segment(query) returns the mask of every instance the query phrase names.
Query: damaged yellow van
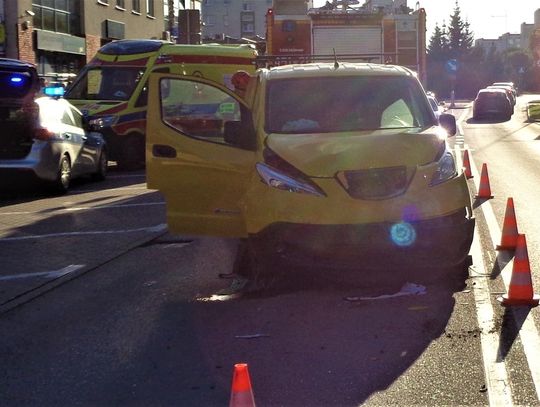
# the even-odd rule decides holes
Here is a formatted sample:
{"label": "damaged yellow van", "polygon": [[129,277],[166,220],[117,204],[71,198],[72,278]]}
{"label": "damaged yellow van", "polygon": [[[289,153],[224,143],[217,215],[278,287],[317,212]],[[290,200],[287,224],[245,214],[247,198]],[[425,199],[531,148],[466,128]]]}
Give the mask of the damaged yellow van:
{"label": "damaged yellow van", "polygon": [[379,264],[408,262],[413,264],[454,265],[464,263],[469,251],[475,223],[466,179],[448,144],[448,137],[456,134],[456,121],[452,115],[444,114],[437,121],[422,87],[411,70],[397,66],[356,63],[318,63],[260,69],[249,80],[246,93],[241,97],[225,87],[204,79],[156,73],[152,75],[150,85],[146,151],[148,187],[160,190],[166,199],[169,230],[174,233],[236,237],[247,240],[253,266],[260,272],[270,272],[280,260],[318,265],[358,267],[373,259]]}

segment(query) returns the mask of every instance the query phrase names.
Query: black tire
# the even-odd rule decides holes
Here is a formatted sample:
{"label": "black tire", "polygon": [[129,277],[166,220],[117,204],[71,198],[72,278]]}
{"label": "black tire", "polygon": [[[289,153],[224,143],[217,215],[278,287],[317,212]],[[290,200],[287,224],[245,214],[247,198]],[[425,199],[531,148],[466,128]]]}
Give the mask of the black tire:
{"label": "black tire", "polygon": [[107,174],[108,168],[108,157],[107,152],[106,150],[102,150],[99,156],[97,166],[96,172],[92,174],[92,179],[96,181],[101,181],[105,180]]}
{"label": "black tire", "polygon": [[233,272],[242,277],[246,278],[251,282],[246,286],[246,291],[253,292],[263,291],[274,287],[278,278],[276,270],[280,268],[275,265],[271,265],[264,255],[257,248],[253,241],[249,239],[242,239],[233,268]]}
{"label": "black tire", "polygon": [[68,190],[71,182],[72,172],[71,166],[71,162],[68,156],[64,155],[61,160],[59,166],[56,179],[52,185],[53,192],[60,194],[65,194]]}
{"label": "black tire", "polygon": [[144,168],[145,160],[145,146],[144,137],[141,135],[130,135],[123,141],[117,162],[119,169],[129,171]]}

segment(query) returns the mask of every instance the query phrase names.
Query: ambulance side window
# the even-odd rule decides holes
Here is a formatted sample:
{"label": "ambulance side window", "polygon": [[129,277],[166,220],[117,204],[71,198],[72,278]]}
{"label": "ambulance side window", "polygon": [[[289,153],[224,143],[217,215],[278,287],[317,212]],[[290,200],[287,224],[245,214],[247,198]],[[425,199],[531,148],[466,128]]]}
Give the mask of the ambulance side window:
{"label": "ambulance side window", "polygon": [[241,123],[241,109],[238,101],[220,89],[213,86],[184,79],[177,79],[163,78],[160,82],[160,105],[163,122],[183,135],[207,141],[228,144],[234,144],[229,137],[225,140],[225,132],[226,122],[230,128],[232,122]]}
{"label": "ambulance side window", "polygon": [[[148,81],[147,79],[141,89],[141,91],[135,103],[135,107],[143,107],[147,106],[148,100]],[[154,72],[159,72],[168,73],[170,72],[170,68],[158,68],[151,71]]]}

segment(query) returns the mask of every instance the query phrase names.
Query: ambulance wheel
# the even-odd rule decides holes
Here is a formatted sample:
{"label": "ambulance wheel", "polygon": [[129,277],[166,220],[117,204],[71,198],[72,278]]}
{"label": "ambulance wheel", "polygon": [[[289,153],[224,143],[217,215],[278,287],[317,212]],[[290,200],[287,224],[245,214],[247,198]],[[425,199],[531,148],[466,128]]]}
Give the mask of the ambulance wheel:
{"label": "ambulance wheel", "polygon": [[120,170],[135,170],[144,168],[145,156],[145,146],[144,137],[141,135],[131,135],[126,138],[122,145],[119,158],[118,157],[117,163]]}

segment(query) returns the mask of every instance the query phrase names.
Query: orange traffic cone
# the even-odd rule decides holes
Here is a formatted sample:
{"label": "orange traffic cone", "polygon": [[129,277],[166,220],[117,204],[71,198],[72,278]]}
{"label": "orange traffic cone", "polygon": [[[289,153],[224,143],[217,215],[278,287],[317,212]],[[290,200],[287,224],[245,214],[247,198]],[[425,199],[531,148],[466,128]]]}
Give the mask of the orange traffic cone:
{"label": "orange traffic cone", "polygon": [[520,305],[537,306],[540,300],[540,296],[533,293],[532,282],[525,235],[523,234],[518,234],[517,243],[511,278],[508,293],[496,299],[504,305]]}
{"label": "orange traffic cone", "polygon": [[232,387],[230,402],[229,407],[255,407],[255,404],[248,369],[248,365],[243,363],[239,364],[235,364],[234,369]]}
{"label": "orange traffic cone", "polygon": [[489,179],[488,174],[487,165],[485,162],[482,167],[479,191],[475,198],[490,199],[494,197],[491,194]]}
{"label": "orange traffic cone", "polygon": [[500,245],[496,245],[496,250],[514,250],[517,245],[518,231],[516,218],[514,208],[513,198],[507,198],[507,203],[505,215],[503,225],[501,241]]}
{"label": "orange traffic cone", "polygon": [[468,150],[465,150],[464,152],[463,159],[463,163],[465,170],[465,175],[467,179],[473,178],[473,177],[470,166],[470,162],[469,157]]}

